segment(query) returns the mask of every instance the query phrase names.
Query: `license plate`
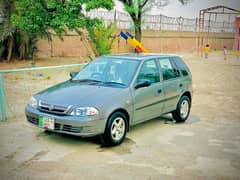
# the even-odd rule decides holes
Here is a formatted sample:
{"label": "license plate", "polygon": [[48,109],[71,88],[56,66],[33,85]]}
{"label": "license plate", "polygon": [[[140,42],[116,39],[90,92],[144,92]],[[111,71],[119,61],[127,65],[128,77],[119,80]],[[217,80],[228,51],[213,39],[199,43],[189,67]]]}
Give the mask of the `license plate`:
{"label": "license plate", "polygon": [[54,122],[55,120],[51,118],[47,117],[40,116],[39,119],[39,127],[46,129],[49,129],[54,130]]}

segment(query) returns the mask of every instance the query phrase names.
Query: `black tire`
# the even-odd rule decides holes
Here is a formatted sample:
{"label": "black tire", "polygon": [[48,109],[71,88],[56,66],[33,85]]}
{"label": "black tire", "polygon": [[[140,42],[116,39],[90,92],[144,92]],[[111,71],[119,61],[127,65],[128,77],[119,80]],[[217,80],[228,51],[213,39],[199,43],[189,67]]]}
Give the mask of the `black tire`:
{"label": "black tire", "polygon": [[[104,134],[102,136],[102,143],[106,146],[113,146],[121,144],[125,138],[127,131],[128,126],[127,122],[127,118],[126,117],[123,113],[119,112],[114,112],[109,118],[106,125]],[[124,126],[122,130],[117,130],[116,129],[116,134],[113,133],[114,132],[113,129],[114,127],[118,129],[114,123],[116,122],[120,122],[118,123]],[[117,134],[119,134],[119,138],[118,136],[113,136]],[[118,127],[121,129],[121,128],[119,125]]]}
{"label": "black tire", "polygon": [[[175,122],[185,122],[187,119],[190,113],[191,106],[191,102],[188,96],[182,96],[179,101],[177,105],[177,106],[176,110],[172,112],[172,114],[173,118],[177,121]],[[182,103],[183,104],[186,103],[185,106],[188,106],[187,112],[183,115],[184,114],[181,114]]]}

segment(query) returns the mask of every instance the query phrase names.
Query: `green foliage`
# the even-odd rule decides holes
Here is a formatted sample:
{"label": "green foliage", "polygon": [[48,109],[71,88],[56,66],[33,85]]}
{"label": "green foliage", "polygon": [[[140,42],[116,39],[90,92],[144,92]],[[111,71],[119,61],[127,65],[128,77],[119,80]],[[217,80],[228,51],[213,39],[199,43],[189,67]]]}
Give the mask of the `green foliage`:
{"label": "green foliage", "polygon": [[92,9],[104,8],[108,10],[111,10],[114,6],[114,2],[110,0],[99,0],[95,1],[97,0],[93,0],[91,1],[85,1],[86,3],[86,10],[88,11]]}
{"label": "green foliage", "polygon": [[14,6],[13,1],[10,0],[8,1],[9,2],[0,0],[0,14],[2,18],[2,20],[0,24],[0,42],[2,42],[15,31],[14,28],[11,23],[10,19],[11,13],[14,13]]}
{"label": "green foliage", "polygon": [[95,43],[97,51],[98,51],[99,55],[111,54],[112,45],[116,37],[112,34],[116,31],[116,27],[114,24],[110,24],[107,26],[102,23],[99,23],[95,26],[88,26],[88,28],[89,34],[94,43]]}
{"label": "green foliage", "polygon": [[45,28],[43,21],[47,21],[47,15],[42,12],[41,10],[41,6],[37,1],[33,6],[33,0],[29,0],[25,2],[22,0],[18,1],[16,1],[16,8],[18,12],[17,14],[13,14],[11,17],[11,20],[14,26],[23,31],[28,32],[29,36],[37,36],[39,33],[40,35],[44,34],[44,26]]}
{"label": "green foliage", "polygon": [[19,13],[12,16],[12,21],[14,25],[20,29],[25,31],[32,35],[42,36],[50,38],[51,31],[54,31],[61,38],[62,34],[69,30],[73,30],[77,28],[85,28],[88,20],[83,13],[83,5],[85,5],[87,11],[97,8],[101,8],[112,9],[114,5],[112,0],[97,0],[99,1],[91,0],[17,0],[17,10]]}
{"label": "green foliage", "polygon": [[11,16],[16,14],[18,13],[16,9],[16,4],[14,0],[9,0],[11,1],[0,1],[0,11],[3,15],[3,19],[0,30],[0,59],[5,59],[10,60],[13,56],[18,58],[21,59],[31,59],[36,51],[36,36],[32,35],[25,31],[16,27],[12,22],[11,20]]}
{"label": "green foliage", "polygon": [[[70,30],[70,31],[81,28],[86,28],[90,23],[93,27],[96,22],[98,24],[99,20],[92,20],[85,16],[84,11],[87,11],[98,8],[112,9],[114,5],[113,0],[44,0],[11,0],[7,1],[0,1],[0,11],[1,9],[1,4],[5,5],[8,7],[4,13],[6,16],[4,26],[5,31],[0,31],[0,53],[3,52],[2,54],[7,54],[8,58],[12,55],[8,53],[14,50],[17,57],[24,58],[31,58],[36,51],[36,39],[40,37],[44,37],[51,40],[51,34],[54,32],[61,38],[63,34]],[[8,46],[9,42],[15,46]]]}
{"label": "green foliage", "polygon": [[51,76],[47,76],[46,79],[46,80],[50,80],[51,78]]}
{"label": "green foliage", "polygon": [[3,59],[4,55],[6,58],[8,49],[7,47],[10,43],[10,40],[14,39],[12,38],[15,31],[15,30],[12,26],[10,20],[11,13],[15,11],[14,10],[13,1],[9,0],[10,1],[0,1],[0,13],[1,17],[0,28],[0,60]]}

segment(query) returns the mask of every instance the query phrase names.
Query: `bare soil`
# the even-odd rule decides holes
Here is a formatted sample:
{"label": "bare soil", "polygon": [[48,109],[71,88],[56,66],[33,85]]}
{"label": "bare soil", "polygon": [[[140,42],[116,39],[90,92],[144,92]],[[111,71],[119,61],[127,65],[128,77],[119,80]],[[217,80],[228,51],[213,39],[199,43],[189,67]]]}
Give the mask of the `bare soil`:
{"label": "bare soil", "polygon": [[[0,175],[1,179],[92,179],[113,179],[117,180],[130,179],[142,180],[149,179],[235,179],[240,179],[240,89],[240,59],[234,56],[228,56],[227,61],[223,61],[223,54],[210,54],[209,59],[205,59],[201,58],[195,54],[183,53],[181,55],[189,66],[192,72],[193,78],[193,87],[194,91],[192,108],[190,118],[184,123],[176,124],[171,121],[171,116],[163,116],[133,127],[127,135],[127,138],[122,145],[115,147],[102,147],[98,138],[83,138],[66,135],[45,132],[27,123],[24,115],[0,123]],[[52,65],[59,65],[59,60],[55,58],[50,60]],[[76,63],[69,59],[62,59],[62,64]],[[3,68],[16,67],[15,65],[11,65],[5,64]],[[40,66],[50,65],[44,62],[38,61]],[[21,62],[21,66],[25,67],[28,63],[25,64]],[[0,64],[1,70],[3,66]]]}
{"label": "bare soil", "polygon": [[[74,57],[70,58],[58,57],[54,57],[50,58],[38,58],[34,60],[35,62],[35,66],[38,67],[55,66],[69,64],[77,64],[89,62],[89,59],[86,58],[86,59]],[[6,62],[7,61],[0,62],[0,70],[7,69],[25,68],[28,68],[33,66],[31,65],[33,61],[31,60],[12,60],[14,61]]]}

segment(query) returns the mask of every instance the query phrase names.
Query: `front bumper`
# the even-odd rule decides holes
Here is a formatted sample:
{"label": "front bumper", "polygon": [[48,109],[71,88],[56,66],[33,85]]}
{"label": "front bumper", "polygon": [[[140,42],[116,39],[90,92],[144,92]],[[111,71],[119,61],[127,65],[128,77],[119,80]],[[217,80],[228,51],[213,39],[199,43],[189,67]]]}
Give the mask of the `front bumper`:
{"label": "front bumper", "polygon": [[105,118],[101,118],[93,116],[92,117],[88,116],[84,117],[72,116],[65,115],[67,116],[61,116],[42,112],[29,106],[26,106],[25,111],[26,117],[28,122],[38,127],[39,127],[39,118],[40,116],[47,117],[51,118],[55,120],[54,125],[54,129],[47,129],[47,130],[59,133],[63,133],[68,134],[85,137],[96,136],[94,135],[102,134],[104,133],[106,120]]}

